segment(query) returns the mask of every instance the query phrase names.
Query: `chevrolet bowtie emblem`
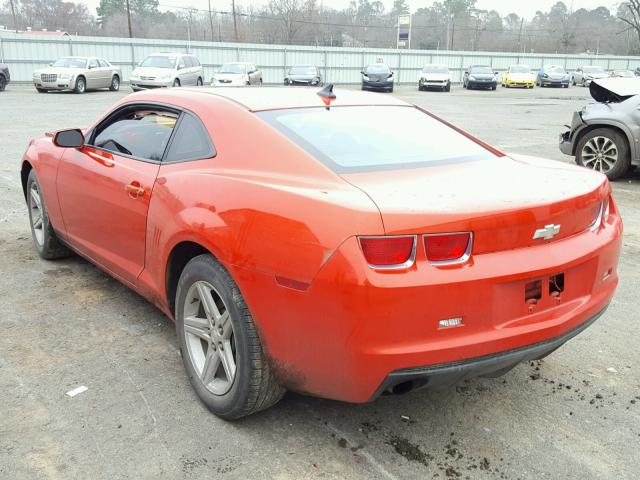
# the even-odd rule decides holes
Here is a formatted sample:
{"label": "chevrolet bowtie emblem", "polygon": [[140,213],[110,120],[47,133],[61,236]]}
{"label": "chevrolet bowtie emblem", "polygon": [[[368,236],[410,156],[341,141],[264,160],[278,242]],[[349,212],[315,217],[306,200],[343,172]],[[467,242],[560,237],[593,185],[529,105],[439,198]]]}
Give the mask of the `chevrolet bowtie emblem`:
{"label": "chevrolet bowtie emblem", "polygon": [[547,240],[551,239],[557,235],[560,231],[560,225],[550,224],[540,229],[536,230],[533,236],[533,239],[543,239]]}

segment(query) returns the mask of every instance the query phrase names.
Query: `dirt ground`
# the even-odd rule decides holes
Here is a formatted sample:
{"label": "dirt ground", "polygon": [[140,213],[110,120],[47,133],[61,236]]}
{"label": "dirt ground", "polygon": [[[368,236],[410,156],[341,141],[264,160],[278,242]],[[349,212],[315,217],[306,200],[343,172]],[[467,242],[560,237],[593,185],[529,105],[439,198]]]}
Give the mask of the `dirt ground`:
{"label": "dirt ground", "polygon": [[[625,223],[619,289],[607,313],[592,326],[544,361],[522,364],[500,379],[478,379],[439,391],[422,390],[402,396],[384,397],[370,404],[354,405],[289,394],[274,408],[232,424],[218,419],[201,406],[183,372],[172,322],[144,300],[79,257],[53,262],[40,260],[32,246],[19,175],[19,162],[29,140],[49,130],[87,125],[125,93],[37,94],[31,87],[10,85],[0,96],[0,311],[0,479],[35,479],[216,478],[227,479],[535,479],[631,479],[640,476],[640,381],[638,348],[640,272],[640,174],[638,170],[612,186]],[[504,150],[568,161],[557,149],[557,136],[574,111],[587,101],[585,88],[481,91],[418,92],[416,87],[398,87],[395,94],[427,108]],[[72,398],[64,393],[83,384],[88,390]]]}

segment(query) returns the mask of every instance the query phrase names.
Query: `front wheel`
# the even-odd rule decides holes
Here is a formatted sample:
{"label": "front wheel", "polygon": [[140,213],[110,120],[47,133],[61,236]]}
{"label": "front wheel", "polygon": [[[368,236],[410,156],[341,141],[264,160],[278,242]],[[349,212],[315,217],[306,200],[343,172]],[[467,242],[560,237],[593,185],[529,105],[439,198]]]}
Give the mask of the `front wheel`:
{"label": "front wheel", "polygon": [[4,76],[2,75],[0,75],[0,91],[4,91],[6,87],[6,80]]}
{"label": "front wheel", "polygon": [[173,86],[174,87],[180,87],[181,85],[180,80],[178,79],[174,79]]}
{"label": "front wheel", "polygon": [[74,89],[74,93],[81,94],[85,93],[86,89],[86,82],[85,78],[81,76],[76,80],[76,84]]}
{"label": "front wheel", "polygon": [[258,332],[250,312],[240,291],[228,272],[211,255],[206,254],[195,257],[187,263],[180,277],[177,289],[175,318],[178,341],[182,354],[184,366],[192,386],[203,403],[217,416],[229,420],[240,418],[270,407],[281,399],[285,391],[277,382],[272,369],[265,356]]}
{"label": "front wheel", "polygon": [[55,259],[69,256],[72,253],[59,240],[50,222],[42,191],[35,170],[30,171],[27,181],[26,199],[29,212],[29,218],[33,241],[39,256],[45,259]]}
{"label": "front wheel", "polygon": [[611,180],[617,179],[623,176],[629,169],[631,159],[627,140],[620,132],[607,128],[598,128],[586,133],[579,141],[576,150],[576,156],[575,160],[577,164],[603,173]]}
{"label": "front wheel", "polygon": [[203,85],[203,81],[202,78],[198,77],[200,78],[197,79],[196,86],[201,86]]}

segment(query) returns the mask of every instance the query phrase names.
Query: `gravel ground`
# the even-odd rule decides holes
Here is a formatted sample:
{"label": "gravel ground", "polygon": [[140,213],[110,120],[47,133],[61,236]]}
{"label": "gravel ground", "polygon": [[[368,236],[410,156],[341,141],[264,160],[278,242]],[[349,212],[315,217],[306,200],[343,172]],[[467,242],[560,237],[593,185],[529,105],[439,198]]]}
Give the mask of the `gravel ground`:
{"label": "gravel ground", "polygon": [[[0,253],[2,261],[0,294],[0,405],[0,479],[65,479],[184,478],[363,479],[464,478],[477,479],[637,478],[640,470],[640,389],[637,296],[640,284],[640,172],[634,172],[613,186],[625,223],[625,237],[620,266],[620,287],[607,313],[590,328],[544,361],[522,364],[500,379],[476,379],[441,391],[416,391],[405,396],[385,397],[367,405],[353,405],[289,394],[273,409],[231,424],[210,415],[193,394],[181,366],[172,322],[144,300],[80,258],[51,262],[40,260],[33,249],[18,175],[19,161],[30,138],[58,128],[84,126],[126,93],[38,94],[30,87],[10,85],[0,96],[0,194]],[[486,91],[418,92],[416,88],[398,87],[395,94],[427,108],[505,150],[571,161],[557,150],[557,135],[574,110],[586,102],[587,91],[583,88]],[[70,399],[65,392],[82,384],[89,390]]]}

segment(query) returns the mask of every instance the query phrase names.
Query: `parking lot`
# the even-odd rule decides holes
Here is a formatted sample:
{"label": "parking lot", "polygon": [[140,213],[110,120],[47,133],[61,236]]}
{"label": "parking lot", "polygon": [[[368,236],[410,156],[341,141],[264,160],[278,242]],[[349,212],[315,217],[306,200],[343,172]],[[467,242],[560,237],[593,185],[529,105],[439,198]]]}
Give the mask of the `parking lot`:
{"label": "parking lot", "polygon": [[[598,322],[545,360],[521,365],[499,379],[478,379],[439,391],[420,390],[403,396],[386,396],[366,405],[352,405],[289,393],[274,408],[234,423],[219,420],[201,405],[184,374],[172,322],[140,297],[79,257],[53,262],[41,260],[32,246],[28,220],[19,179],[19,162],[29,140],[50,130],[87,125],[129,90],[125,85],[120,93],[96,92],[79,95],[64,93],[37,94],[30,86],[11,85],[0,96],[0,191],[0,257],[2,261],[0,296],[0,478],[23,479],[217,478],[232,479],[366,479],[461,478],[478,479],[637,478],[640,467],[640,382],[638,344],[640,273],[640,168],[612,186],[625,223],[625,235],[619,268],[620,284],[610,308]],[[557,148],[557,137],[575,110],[588,101],[587,88],[479,91],[466,91],[455,85],[451,93],[419,92],[416,87],[398,86],[394,95],[428,109],[503,150],[570,162]],[[64,393],[83,384],[88,390],[72,398]]]}

